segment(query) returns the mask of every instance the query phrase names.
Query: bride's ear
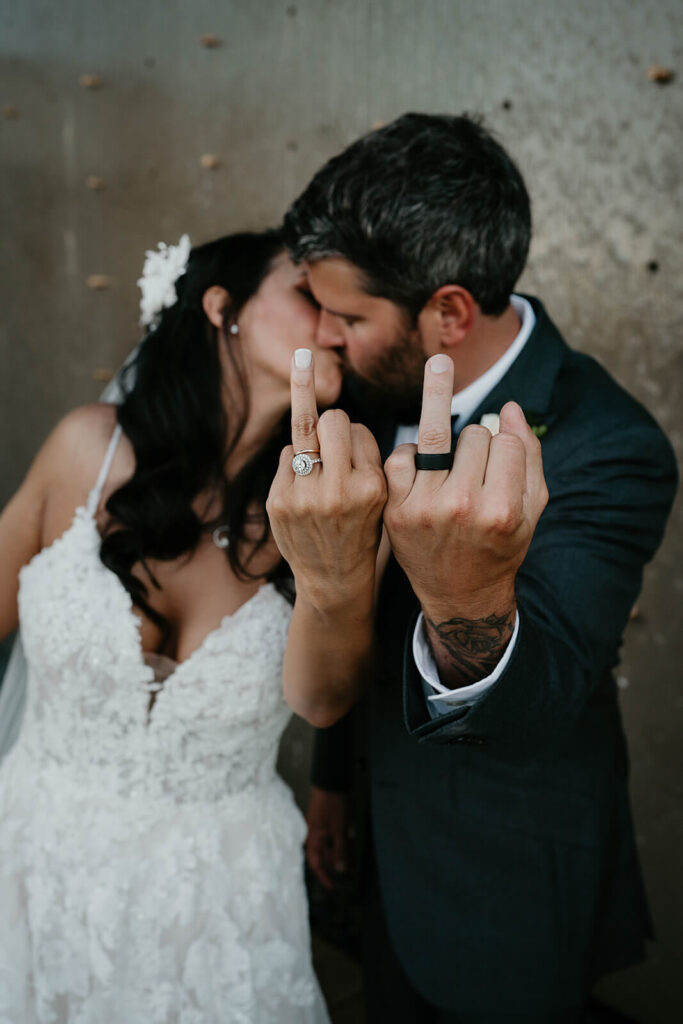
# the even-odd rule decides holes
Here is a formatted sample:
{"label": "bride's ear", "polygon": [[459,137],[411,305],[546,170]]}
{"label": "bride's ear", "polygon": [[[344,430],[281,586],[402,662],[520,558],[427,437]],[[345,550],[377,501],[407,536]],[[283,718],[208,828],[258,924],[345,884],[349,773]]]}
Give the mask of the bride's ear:
{"label": "bride's ear", "polygon": [[228,291],[222,287],[217,285],[209,287],[204,293],[202,299],[202,307],[207,317],[211,324],[219,329],[223,327],[224,313],[226,306],[229,306],[231,301]]}

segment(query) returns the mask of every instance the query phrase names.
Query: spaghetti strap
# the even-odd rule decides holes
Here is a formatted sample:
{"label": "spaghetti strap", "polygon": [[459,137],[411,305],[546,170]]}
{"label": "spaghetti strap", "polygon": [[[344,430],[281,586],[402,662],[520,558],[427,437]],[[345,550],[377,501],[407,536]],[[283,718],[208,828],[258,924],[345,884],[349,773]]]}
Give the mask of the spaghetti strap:
{"label": "spaghetti strap", "polygon": [[89,514],[93,517],[97,510],[103,488],[110,470],[118,443],[122,433],[121,425],[117,424],[113,433],[99,474],[96,482],[89,495],[86,507]]}

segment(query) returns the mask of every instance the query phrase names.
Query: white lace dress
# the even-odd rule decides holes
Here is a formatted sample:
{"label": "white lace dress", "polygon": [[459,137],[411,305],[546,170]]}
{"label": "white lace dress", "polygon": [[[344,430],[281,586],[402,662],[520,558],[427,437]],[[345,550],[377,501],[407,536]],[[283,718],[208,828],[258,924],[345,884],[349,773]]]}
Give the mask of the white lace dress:
{"label": "white lace dress", "polygon": [[117,576],[102,566],[94,514],[118,435],[117,430],[96,487],[63,536],[35,557],[21,572],[19,602],[21,626],[29,668],[28,704],[20,738],[0,768],[0,1024],[320,1024],[329,1020],[312,970],[302,863],[303,819],[274,768],[278,741],[290,714],[282,697],[281,670],[291,608],[269,583],[207,637],[201,647],[169,675],[149,710],[155,672],[145,661],[132,602]]}

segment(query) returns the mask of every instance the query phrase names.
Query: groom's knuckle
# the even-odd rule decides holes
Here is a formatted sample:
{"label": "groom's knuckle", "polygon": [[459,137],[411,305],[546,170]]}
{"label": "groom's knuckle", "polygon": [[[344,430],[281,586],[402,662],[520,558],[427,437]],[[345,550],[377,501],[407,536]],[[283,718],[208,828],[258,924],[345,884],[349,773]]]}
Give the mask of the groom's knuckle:
{"label": "groom's knuckle", "polygon": [[471,517],[473,509],[473,500],[471,495],[466,489],[461,489],[452,496],[449,503],[449,519],[459,522],[467,520]]}
{"label": "groom's knuckle", "polygon": [[400,464],[400,457],[397,452],[394,452],[388,456],[384,463],[384,470],[385,474],[390,475],[394,473],[398,468]]}
{"label": "groom's knuckle", "polygon": [[429,424],[420,429],[419,436],[420,448],[439,449],[443,449],[449,447],[451,442],[450,431],[441,426]]}
{"label": "groom's knuckle", "polygon": [[491,440],[491,432],[487,427],[479,424],[467,424],[460,433],[460,440],[466,444],[488,444]]}
{"label": "groom's knuckle", "polygon": [[388,531],[393,535],[404,535],[406,529],[404,519],[398,509],[389,507],[384,511],[383,521]]}
{"label": "groom's knuckle", "polygon": [[482,524],[487,531],[496,535],[509,536],[515,532],[519,523],[519,516],[518,509],[510,502],[502,500],[497,501],[495,505],[484,510],[482,514]]}
{"label": "groom's knuckle", "polygon": [[410,446],[402,445],[391,453],[386,460],[384,466],[385,472],[390,473],[398,473],[410,467],[411,462],[414,458],[414,446]]}
{"label": "groom's knuckle", "polygon": [[[508,432],[501,432],[491,439],[491,449],[494,451],[505,453],[505,457],[524,456],[526,451],[524,443],[520,437]],[[539,443],[537,438],[533,438],[535,443]]]}
{"label": "groom's knuckle", "polygon": [[539,457],[541,456],[542,446],[540,438],[538,435],[532,432],[531,436],[528,440],[529,445],[533,452]]}
{"label": "groom's knuckle", "polygon": [[407,511],[412,524],[419,529],[427,531],[432,529],[438,520],[438,513],[434,504],[430,501],[424,501],[414,505],[410,505]]}

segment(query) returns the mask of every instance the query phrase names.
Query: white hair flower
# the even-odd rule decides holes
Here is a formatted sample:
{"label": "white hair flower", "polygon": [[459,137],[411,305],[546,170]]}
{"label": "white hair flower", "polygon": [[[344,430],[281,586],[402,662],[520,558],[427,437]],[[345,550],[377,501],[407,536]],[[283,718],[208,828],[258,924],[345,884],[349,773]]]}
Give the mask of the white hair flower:
{"label": "white hair flower", "polygon": [[162,242],[158,243],[158,251],[147,250],[141,278],[137,282],[142,294],[140,302],[141,315],[140,325],[147,327],[154,325],[163,309],[172,306],[177,300],[175,283],[185,272],[191,249],[190,237],[185,233],[179,241],[178,245],[170,246]]}

